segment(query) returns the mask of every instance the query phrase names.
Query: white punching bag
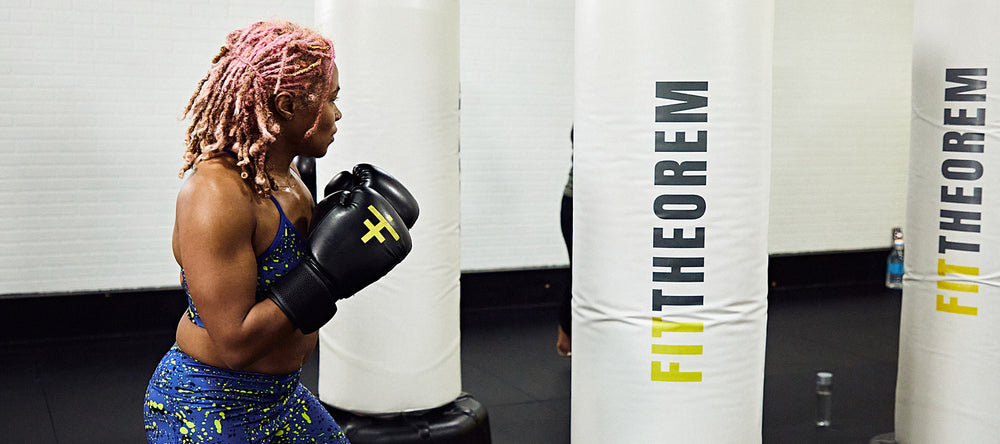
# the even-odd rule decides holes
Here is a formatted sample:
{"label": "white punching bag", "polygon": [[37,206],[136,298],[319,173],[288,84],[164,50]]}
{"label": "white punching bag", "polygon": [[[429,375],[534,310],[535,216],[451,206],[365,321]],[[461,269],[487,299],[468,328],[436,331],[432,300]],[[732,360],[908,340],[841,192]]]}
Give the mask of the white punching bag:
{"label": "white punching bag", "polygon": [[905,270],[901,319],[895,419],[896,440],[902,444],[974,443],[1000,442],[1000,315],[1000,173],[1000,126],[1000,109],[994,76],[1000,72],[1000,30],[1000,3],[993,0],[914,1],[911,146],[907,204]]}
{"label": "white punching bag", "polygon": [[771,0],[688,1],[678,0],[576,1],[573,298],[573,332],[571,437],[574,444],[676,442],[714,444],[761,443],[767,286],[773,4]]}
{"label": "white punching bag", "polygon": [[386,276],[349,299],[338,302],[339,313],[320,331],[319,397],[325,404],[364,415],[431,409],[454,401],[461,393],[459,305],[459,125],[458,0],[318,0],[317,5],[317,30],[333,40],[342,89],[337,102],[344,115],[328,155],[317,163],[320,190],[336,171],[347,170],[359,162],[376,164],[401,181],[419,201],[420,215],[411,231],[413,249],[406,259]]}

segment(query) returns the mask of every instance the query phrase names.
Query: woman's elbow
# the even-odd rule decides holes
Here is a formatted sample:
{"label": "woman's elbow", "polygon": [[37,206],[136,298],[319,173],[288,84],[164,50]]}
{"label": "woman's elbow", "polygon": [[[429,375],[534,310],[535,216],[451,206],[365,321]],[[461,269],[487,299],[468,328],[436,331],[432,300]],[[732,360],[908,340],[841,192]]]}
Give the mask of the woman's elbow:
{"label": "woman's elbow", "polygon": [[249,353],[244,353],[234,350],[228,350],[220,355],[220,359],[225,365],[227,369],[235,371],[246,371],[257,359]]}
{"label": "woman's elbow", "polygon": [[228,340],[218,341],[216,349],[219,354],[219,359],[229,370],[240,371],[244,371],[260,358],[259,352],[251,341],[241,338],[228,338]]}

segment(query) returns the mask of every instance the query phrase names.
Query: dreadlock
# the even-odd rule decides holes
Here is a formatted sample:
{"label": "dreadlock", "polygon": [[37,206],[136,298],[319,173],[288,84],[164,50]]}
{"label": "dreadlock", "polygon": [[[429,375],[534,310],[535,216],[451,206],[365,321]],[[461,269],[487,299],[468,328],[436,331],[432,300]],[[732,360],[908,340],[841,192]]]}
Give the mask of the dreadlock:
{"label": "dreadlock", "polygon": [[[179,173],[180,178],[198,162],[218,156],[228,149],[236,154],[243,179],[248,181],[260,196],[268,196],[274,185],[265,167],[268,148],[280,131],[270,103],[275,94],[288,91],[307,108],[329,93],[334,55],[332,42],[310,29],[285,21],[261,21],[240,30],[233,31],[227,36],[226,43],[213,59],[209,72],[198,84],[184,111],[184,117],[191,115],[192,121],[187,131],[184,164]],[[313,125],[306,134],[306,138],[316,130],[320,117],[318,112]]]}

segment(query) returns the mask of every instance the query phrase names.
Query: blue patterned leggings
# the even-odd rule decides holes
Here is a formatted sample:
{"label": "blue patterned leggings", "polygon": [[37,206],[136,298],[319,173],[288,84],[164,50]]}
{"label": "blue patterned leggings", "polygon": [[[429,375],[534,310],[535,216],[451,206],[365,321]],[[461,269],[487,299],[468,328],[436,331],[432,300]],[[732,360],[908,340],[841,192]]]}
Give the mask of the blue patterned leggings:
{"label": "blue patterned leggings", "polygon": [[174,345],[161,360],[147,387],[144,406],[144,421],[148,443],[266,443],[270,444],[315,443],[349,444],[344,434],[329,413],[299,381],[299,372],[281,375],[239,372],[222,369],[199,362]]}

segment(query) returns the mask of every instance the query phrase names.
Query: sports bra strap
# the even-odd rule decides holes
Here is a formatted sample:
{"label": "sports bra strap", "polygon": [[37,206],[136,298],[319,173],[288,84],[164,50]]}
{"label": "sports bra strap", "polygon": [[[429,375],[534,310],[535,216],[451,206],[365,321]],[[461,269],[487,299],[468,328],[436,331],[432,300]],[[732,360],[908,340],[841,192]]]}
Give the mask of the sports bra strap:
{"label": "sports bra strap", "polygon": [[280,218],[279,221],[284,220],[288,220],[281,206],[275,197],[274,197],[273,194],[269,195],[270,200],[274,203],[279,213]]}

